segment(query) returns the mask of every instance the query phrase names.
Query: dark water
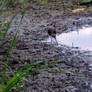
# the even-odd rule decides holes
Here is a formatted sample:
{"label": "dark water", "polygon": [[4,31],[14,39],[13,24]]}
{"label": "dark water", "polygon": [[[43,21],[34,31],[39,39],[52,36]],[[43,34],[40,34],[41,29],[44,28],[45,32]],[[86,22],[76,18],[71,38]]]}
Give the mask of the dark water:
{"label": "dark water", "polygon": [[[59,44],[63,44],[71,47],[78,47],[83,50],[91,50],[92,52],[92,27],[90,26],[91,27],[86,26],[84,27],[81,28],[81,29],[66,33],[63,33],[59,35],[56,36],[58,37],[56,37]],[[46,41],[49,42],[50,42],[50,38]]]}

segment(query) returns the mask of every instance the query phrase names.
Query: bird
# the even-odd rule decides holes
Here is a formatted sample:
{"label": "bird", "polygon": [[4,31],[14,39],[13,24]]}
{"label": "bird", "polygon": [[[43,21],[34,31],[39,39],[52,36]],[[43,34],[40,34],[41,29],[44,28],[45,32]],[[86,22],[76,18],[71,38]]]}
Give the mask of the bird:
{"label": "bird", "polygon": [[51,38],[51,42],[52,42],[52,38],[54,38],[56,42],[57,46],[58,44],[56,37],[56,29],[53,27],[51,27],[47,29],[48,34]]}

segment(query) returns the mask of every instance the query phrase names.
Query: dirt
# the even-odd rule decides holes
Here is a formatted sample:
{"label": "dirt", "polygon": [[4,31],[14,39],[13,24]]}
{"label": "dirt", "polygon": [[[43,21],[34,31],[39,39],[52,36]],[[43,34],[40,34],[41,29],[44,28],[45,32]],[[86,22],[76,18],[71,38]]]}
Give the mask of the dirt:
{"label": "dirt", "polygon": [[[49,3],[49,6],[41,7],[43,6],[38,7],[34,7],[35,4],[28,10],[20,27],[20,32],[18,40],[15,47],[12,52],[11,57],[11,59],[9,63],[9,67],[7,71],[6,81],[19,69],[23,66],[29,64],[33,62],[40,62],[40,60],[43,64],[48,65],[49,62],[51,62],[59,60],[64,61],[64,62],[54,65],[60,69],[63,69],[68,71],[74,73],[74,75],[71,74],[58,72],[53,69],[53,67],[44,70],[37,74],[33,75],[27,76],[22,82],[24,86],[19,88],[16,88],[16,90],[11,90],[14,92],[23,92],[91,92],[92,90],[92,77],[91,79],[92,73],[92,66],[89,65],[92,64],[92,54],[90,51],[86,51],[80,50],[77,48],[72,48],[64,45],[58,46],[54,44],[43,42],[45,39],[49,37],[45,29],[50,26],[55,26],[57,33],[58,34],[66,32],[74,31],[74,29],[79,28],[80,28],[84,25],[87,24],[92,26],[92,6],[86,7],[88,6],[80,6],[76,5],[77,0],[71,0],[67,3],[66,0],[64,0],[65,4],[65,11],[63,10],[62,3],[61,1],[56,4],[54,1],[51,6],[51,3]],[[18,25],[19,21],[21,17],[21,12],[14,21],[9,31],[10,36],[6,42],[0,48],[0,59],[5,62],[5,58],[7,50]],[[73,10],[72,11],[73,7],[75,11],[75,9],[84,8],[84,10],[82,11],[72,12]],[[2,64],[0,68],[0,72],[1,71],[4,64]],[[84,79],[85,81],[84,83],[80,78],[80,77]],[[9,20],[10,16],[8,13],[8,18]]]}

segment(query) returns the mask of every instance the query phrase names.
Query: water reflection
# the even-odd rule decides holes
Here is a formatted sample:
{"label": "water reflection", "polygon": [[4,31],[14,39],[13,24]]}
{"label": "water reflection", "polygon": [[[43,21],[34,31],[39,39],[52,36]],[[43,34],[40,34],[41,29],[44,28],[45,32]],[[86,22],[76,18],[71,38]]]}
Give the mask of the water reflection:
{"label": "water reflection", "polygon": [[57,36],[57,40],[59,44],[64,44],[70,46],[78,47],[85,50],[92,50],[92,27],[82,27],[84,28],[77,30],[79,31],[73,31],[68,33],[64,33],[60,35]]}

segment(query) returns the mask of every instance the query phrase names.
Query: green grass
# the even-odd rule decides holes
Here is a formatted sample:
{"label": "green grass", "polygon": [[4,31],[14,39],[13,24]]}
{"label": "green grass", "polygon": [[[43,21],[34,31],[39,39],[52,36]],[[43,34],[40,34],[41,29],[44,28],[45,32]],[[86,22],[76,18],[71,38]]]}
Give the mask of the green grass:
{"label": "green grass", "polygon": [[80,5],[83,5],[92,4],[92,0],[82,0],[80,3]]}
{"label": "green grass", "polygon": [[[22,13],[21,19],[18,28],[16,29],[16,32],[11,43],[11,44],[6,54],[7,54],[7,58],[5,62],[5,65],[2,73],[1,82],[0,82],[0,92],[8,92],[11,89],[12,86],[11,87],[10,86],[8,86],[10,82],[15,78],[16,74],[15,74],[13,79],[12,78],[10,82],[9,81],[7,85],[4,85],[4,82],[5,82],[6,70],[7,70],[8,64],[9,62],[11,57],[11,53],[15,45],[16,45],[16,42],[18,38],[18,35],[19,35],[19,27],[22,22],[22,20],[23,20],[24,16],[25,15],[26,11],[24,10],[24,12]],[[7,25],[6,25],[6,30],[3,36],[4,39],[6,39],[6,36],[7,36],[8,30],[9,30],[13,21],[19,12],[18,10],[11,19],[9,23],[7,23]],[[7,86],[10,88],[7,88]],[[23,76],[24,73],[22,75]],[[18,74],[18,73],[17,73]],[[20,76],[21,76],[21,75]],[[14,83],[13,83],[14,84]],[[9,90],[8,89],[9,89]]]}
{"label": "green grass", "polygon": [[18,0],[0,0],[0,11],[6,10],[8,8],[16,2]]}

